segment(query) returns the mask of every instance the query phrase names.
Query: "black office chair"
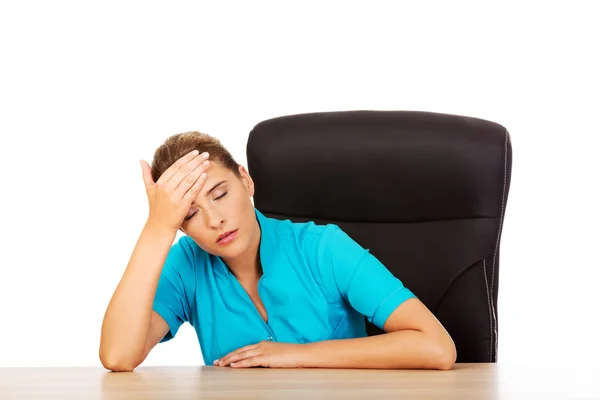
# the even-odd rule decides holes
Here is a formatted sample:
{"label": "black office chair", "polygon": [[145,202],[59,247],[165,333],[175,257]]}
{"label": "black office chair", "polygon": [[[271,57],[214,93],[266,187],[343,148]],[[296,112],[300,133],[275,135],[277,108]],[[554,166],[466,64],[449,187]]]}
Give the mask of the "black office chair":
{"label": "black office chair", "polygon": [[[297,222],[313,221],[318,224],[335,223],[375,256],[411,289],[436,316],[454,339],[458,351],[457,362],[497,362],[499,247],[511,176],[512,152],[510,137],[506,129],[497,123],[470,117],[418,111],[345,111],[302,114],[279,117],[260,122],[251,131],[247,145],[248,170],[255,182],[254,204],[265,216]],[[367,321],[368,335],[383,333]]]}

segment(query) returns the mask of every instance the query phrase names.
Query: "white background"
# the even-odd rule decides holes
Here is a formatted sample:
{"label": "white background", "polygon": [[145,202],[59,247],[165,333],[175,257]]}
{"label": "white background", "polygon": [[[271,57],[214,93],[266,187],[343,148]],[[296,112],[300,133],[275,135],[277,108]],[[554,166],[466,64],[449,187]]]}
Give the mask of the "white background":
{"label": "white background", "polygon": [[[0,4],[0,160],[1,182],[0,366],[56,366],[99,365],[98,346],[103,313],[128,261],[148,212],[138,159],[150,161],[154,150],[169,134],[196,129],[218,137],[240,163],[246,165],[245,146],[253,125],[267,118],[305,112],[361,109],[434,111],[472,116],[499,122],[511,132],[514,155],[513,175],[501,245],[499,311],[499,361],[503,363],[596,364],[600,356],[598,343],[599,209],[598,115],[600,86],[598,53],[600,26],[591,2],[499,2],[495,5],[460,2],[265,2],[55,2],[12,2]],[[192,328],[186,324],[173,341],[158,346],[142,365],[201,364],[201,354]]]}

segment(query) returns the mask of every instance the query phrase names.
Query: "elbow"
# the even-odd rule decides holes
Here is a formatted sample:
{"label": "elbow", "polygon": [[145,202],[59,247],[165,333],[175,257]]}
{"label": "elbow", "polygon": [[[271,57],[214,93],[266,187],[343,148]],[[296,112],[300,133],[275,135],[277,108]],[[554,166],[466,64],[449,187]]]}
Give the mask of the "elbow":
{"label": "elbow", "polygon": [[99,356],[102,366],[108,370],[115,372],[131,372],[137,367],[139,363],[132,362],[121,357],[117,357],[105,354],[101,352]]}
{"label": "elbow", "polygon": [[446,354],[438,359],[436,363],[435,369],[442,370],[452,370],[454,366],[456,361],[456,357],[455,356],[451,356]]}
{"label": "elbow", "polygon": [[432,363],[434,369],[443,370],[450,370],[454,367],[457,358],[457,354],[456,349],[453,342],[438,345],[433,357]]}
{"label": "elbow", "polygon": [[101,362],[104,367],[108,370],[115,372],[132,372],[136,366],[132,363],[127,363],[125,362],[108,359],[101,359]]}

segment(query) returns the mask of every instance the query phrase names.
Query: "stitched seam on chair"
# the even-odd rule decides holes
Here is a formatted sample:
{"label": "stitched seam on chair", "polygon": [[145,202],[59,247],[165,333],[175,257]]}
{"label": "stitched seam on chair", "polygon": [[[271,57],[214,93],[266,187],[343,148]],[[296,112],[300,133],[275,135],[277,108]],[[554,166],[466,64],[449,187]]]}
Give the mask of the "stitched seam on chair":
{"label": "stitched seam on chair", "polygon": [[482,260],[477,260],[461,271],[455,276],[451,280],[440,297],[436,305],[432,307],[432,312],[437,313],[443,301],[448,293],[450,289],[458,280],[472,268],[476,268],[481,261]]}
{"label": "stitched seam on chair", "polygon": [[490,362],[492,362],[492,344],[494,340],[494,332],[492,320],[492,312],[490,294],[488,282],[487,277],[487,271],[485,262],[485,258],[483,261],[483,268],[486,291],[488,302],[489,317],[490,327],[490,345],[489,352]]}
{"label": "stitched seam on chair", "polygon": [[[506,189],[507,173],[507,154],[508,136],[508,132],[509,131],[505,130],[505,136],[504,159],[504,169],[503,192],[501,206],[501,212],[498,231],[497,236],[497,240],[493,258],[492,277],[492,285],[494,284],[495,272],[495,268],[496,258],[499,246],[500,237],[500,233],[502,228],[504,216],[504,210]],[[492,314],[494,318],[495,344],[495,351],[497,355],[497,322],[495,313],[495,309]]]}

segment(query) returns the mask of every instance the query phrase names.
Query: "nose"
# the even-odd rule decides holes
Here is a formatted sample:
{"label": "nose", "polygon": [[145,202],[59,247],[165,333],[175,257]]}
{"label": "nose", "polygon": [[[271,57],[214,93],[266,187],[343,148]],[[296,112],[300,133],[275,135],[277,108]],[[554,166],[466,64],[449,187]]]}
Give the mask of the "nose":
{"label": "nose", "polygon": [[219,214],[215,212],[208,209],[207,210],[206,208],[205,213],[207,217],[206,220],[210,228],[214,228],[218,229],[219,228],[225,223],[225,219]]}

